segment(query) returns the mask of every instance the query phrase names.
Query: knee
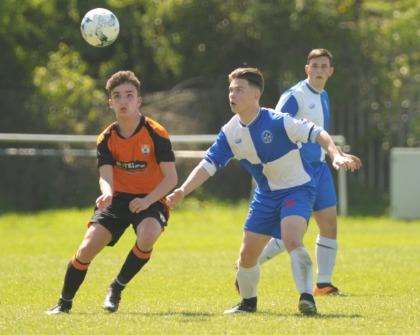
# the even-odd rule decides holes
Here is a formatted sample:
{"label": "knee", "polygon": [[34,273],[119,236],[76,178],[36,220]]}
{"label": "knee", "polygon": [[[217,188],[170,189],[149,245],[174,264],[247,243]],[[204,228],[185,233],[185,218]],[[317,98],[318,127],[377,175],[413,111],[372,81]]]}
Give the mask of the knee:
{"label": "knee", "polygon": [[333,238],[334,236],[337,232],[337,212],[335,207],[331,207],[317,212],[314,212],[314,218],[315,218],[319,228],[320,234],[323,236]]}
{"label": "knee", "polygon": [[137,240],[136,242],[140,249],[145,250],[150,250],[159,237],[162,232],[162,228],[158,222],[154,219],[146,219],[138,225],[136,232],[137,234]]}
{"label": "knee", "polygon": [[318,223],[319,231],[320,231],[320,235],[325,237],[332,238],[336,238],[337,232],[337,221],[334,219],[328,219],[327,220],[323,220],[323,221]]}
{"label": "knee", "polygon": [[144,251],[147,251],[152,249],[155,242],[160,234],[160,232],[148,232],[146,231],[138,237],[136,242],[139,248]]}
{"label": "knee", "polygon": [[137,239],[136,244],[137,242],[137,246],[143,251],[146,252],[146,251],[150,251],[153,247],[154,243],[154,240],[150,238],[144,237],[141,239]]}
{"label": "knee", "polygon": [[283,242],[287,251],[290,253],[292,251],[298,248],[303,246],[302,241],[298,239],[292,238],[294,239],[286,239],[288,238],[284,239],[283,238]]}
{"label": "knee", "polygon": [[76,256],[77,259],[82,262],[87,263],[91,262],[95,256],[96,254],[95,250],[88,244],[82,244],[77,251]]}
{"label": "knee", "polygon": [[257,256],[250,253],[245,250],[241,250],[240,254],[239,263],[238,261],[239,266],[247,268],[255,266],[257,264],[258,258]]}

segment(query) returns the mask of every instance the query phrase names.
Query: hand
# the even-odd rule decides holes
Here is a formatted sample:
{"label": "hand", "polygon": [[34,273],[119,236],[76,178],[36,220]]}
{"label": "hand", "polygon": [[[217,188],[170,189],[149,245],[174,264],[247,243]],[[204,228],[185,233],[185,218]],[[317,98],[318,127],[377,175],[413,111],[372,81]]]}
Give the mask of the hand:
{"label": "hand", "polygon": [[345,157],[351,158],[350,159],[353,161],[354,165],[354,169],[351,171],[358,170],[362,167],[362,162],[360,158],[354,155],[348,154],[342,151],[342,148],[338,146],[337,148],[339,152],[339,154]]}
{"label": "hand", "polygon": [[352,172],[360,168],[361,164],[361,160],[357,157],[352,155],[344,154],[337,154],[334,158],[332,162],[333,167],[337,170],[340,168],[343,168],[347,170],[351,170]]}
{"label": "hand", "polygon": [[112,194],[102,194],[97,198],[95,203],[96,203],[97,208],[102,211],[103,210],[110,206],[112,202],[113,196]]}
{"label": "hand", "polygon": [[129,206],[130,211],[134,213],[138,213],[142,211],[148,209],[151,204],[151,202],[146,197],[144,198],[134,198],[134,199],[130,201]]}
{"label": "hand", "polygon": [[[359,170],[362,166],[362,162],[360,158],[354,155],[349,154],[345,153],[342,153],[342,155],[351,159],[352,159],[355,165],[355,170]],[[353,169],[352,171],[354,171]]]}
{"label": "hand", "polygon": [[185,195],[184,191],[182,189],[178,188],[179,189],[176,189],[170,194],[166,197],[166,204],[172,209],[184,199]]}

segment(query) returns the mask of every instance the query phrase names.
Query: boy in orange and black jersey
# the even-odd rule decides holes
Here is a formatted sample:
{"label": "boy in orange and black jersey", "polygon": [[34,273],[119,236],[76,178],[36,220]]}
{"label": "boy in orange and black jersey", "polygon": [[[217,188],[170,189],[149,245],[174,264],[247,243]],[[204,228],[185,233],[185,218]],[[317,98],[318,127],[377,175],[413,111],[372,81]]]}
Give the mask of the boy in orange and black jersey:
{"label": "boy in orange and black jersey", "polygon": [[142,101],[140,95],[140,82],[132,71],[120,71],[111,76],[106,85],[109,97],[109,105],[115,112],[117,121],[106,128],[99,136],[97,142],[97,153],[100,178],[99,182],[102,194],[97,199],[94,213],[89,222],[86,234],[73,259],[69,262],[60,299],[57,305],[47,311],[47,314],[57,314],[71,311],[73,297],[84,280],[90,261],[107,245],[113,246],[131,224],[137,236],[136,243],[128,255],[119,273],[110,286],[103,308],[114,313],[118,308],[122,290],[149,260],[154,245],[166,225],[169,216],[167,207],[162,200],[167,193],[176,186],[177,180],[174,155],[167,131],[158,123],[142,115],[139,111]]}

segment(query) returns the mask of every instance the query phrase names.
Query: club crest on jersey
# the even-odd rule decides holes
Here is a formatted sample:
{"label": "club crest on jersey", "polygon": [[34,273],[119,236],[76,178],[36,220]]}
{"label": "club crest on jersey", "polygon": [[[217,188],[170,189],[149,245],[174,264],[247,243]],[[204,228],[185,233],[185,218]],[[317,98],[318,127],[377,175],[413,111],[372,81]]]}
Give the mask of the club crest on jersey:
{"label": "club crest on jersey", "polygon": [[315,103],[313,103],[309,105],[309,109],[311,109],[315,108]]}
{"label": "club crest on jersey", "polygon": [[151,149],[149,145],[143,145],[142,144],[141,149],[142,154],[149,154],[151,151]]}
{"label": "club crest on jersey", "polygon": [[273,134],[268,130],[264,130],[266,131],[263,131],[261,135],[261,140],[262,138],[263,143],[267,144],[271,143],[273,139]]}
{"label": "club crest on jersey", "polygon": [[240,144],[242,141],[242,139],[240,138],[238,138],[234,140],[235,145],[236,144]]}

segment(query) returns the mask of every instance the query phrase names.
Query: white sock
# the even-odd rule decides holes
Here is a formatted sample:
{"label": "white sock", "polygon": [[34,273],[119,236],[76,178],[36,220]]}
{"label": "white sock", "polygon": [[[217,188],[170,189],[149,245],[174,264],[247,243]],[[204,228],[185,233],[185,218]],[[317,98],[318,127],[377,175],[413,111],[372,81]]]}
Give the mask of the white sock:
{"label": "white sock", "polygon": [[316,245],[317,269],[317,283],[331,283],[332,274],[335,263],[337,251],[337,240],[328,238],[319,235],[317,236]]}
{"label": "white sock", "polygon": [[285,248],[282,240],[280,239],[272,238],[267,244],[265,248],[263,250],[258,260],[259,264],[262,264],[274,257],[285,250]]}
{"label": "white sock", "polygon": [[296,286],[296,287],[300,294],[307,293],[312,294],[312,262],[308,253],[304,247],[299,247],[290,252],[290,254],[292,271]]}
{"label": "white sock", "polygon": [[249,268],[245,268],[240,266],[238,267],[237,276],[237,280],[241,296],[245,299],[252,298],[257,296],[257,286],[259,281],[260,275],[260,270],[259,263],[253,267]]}

